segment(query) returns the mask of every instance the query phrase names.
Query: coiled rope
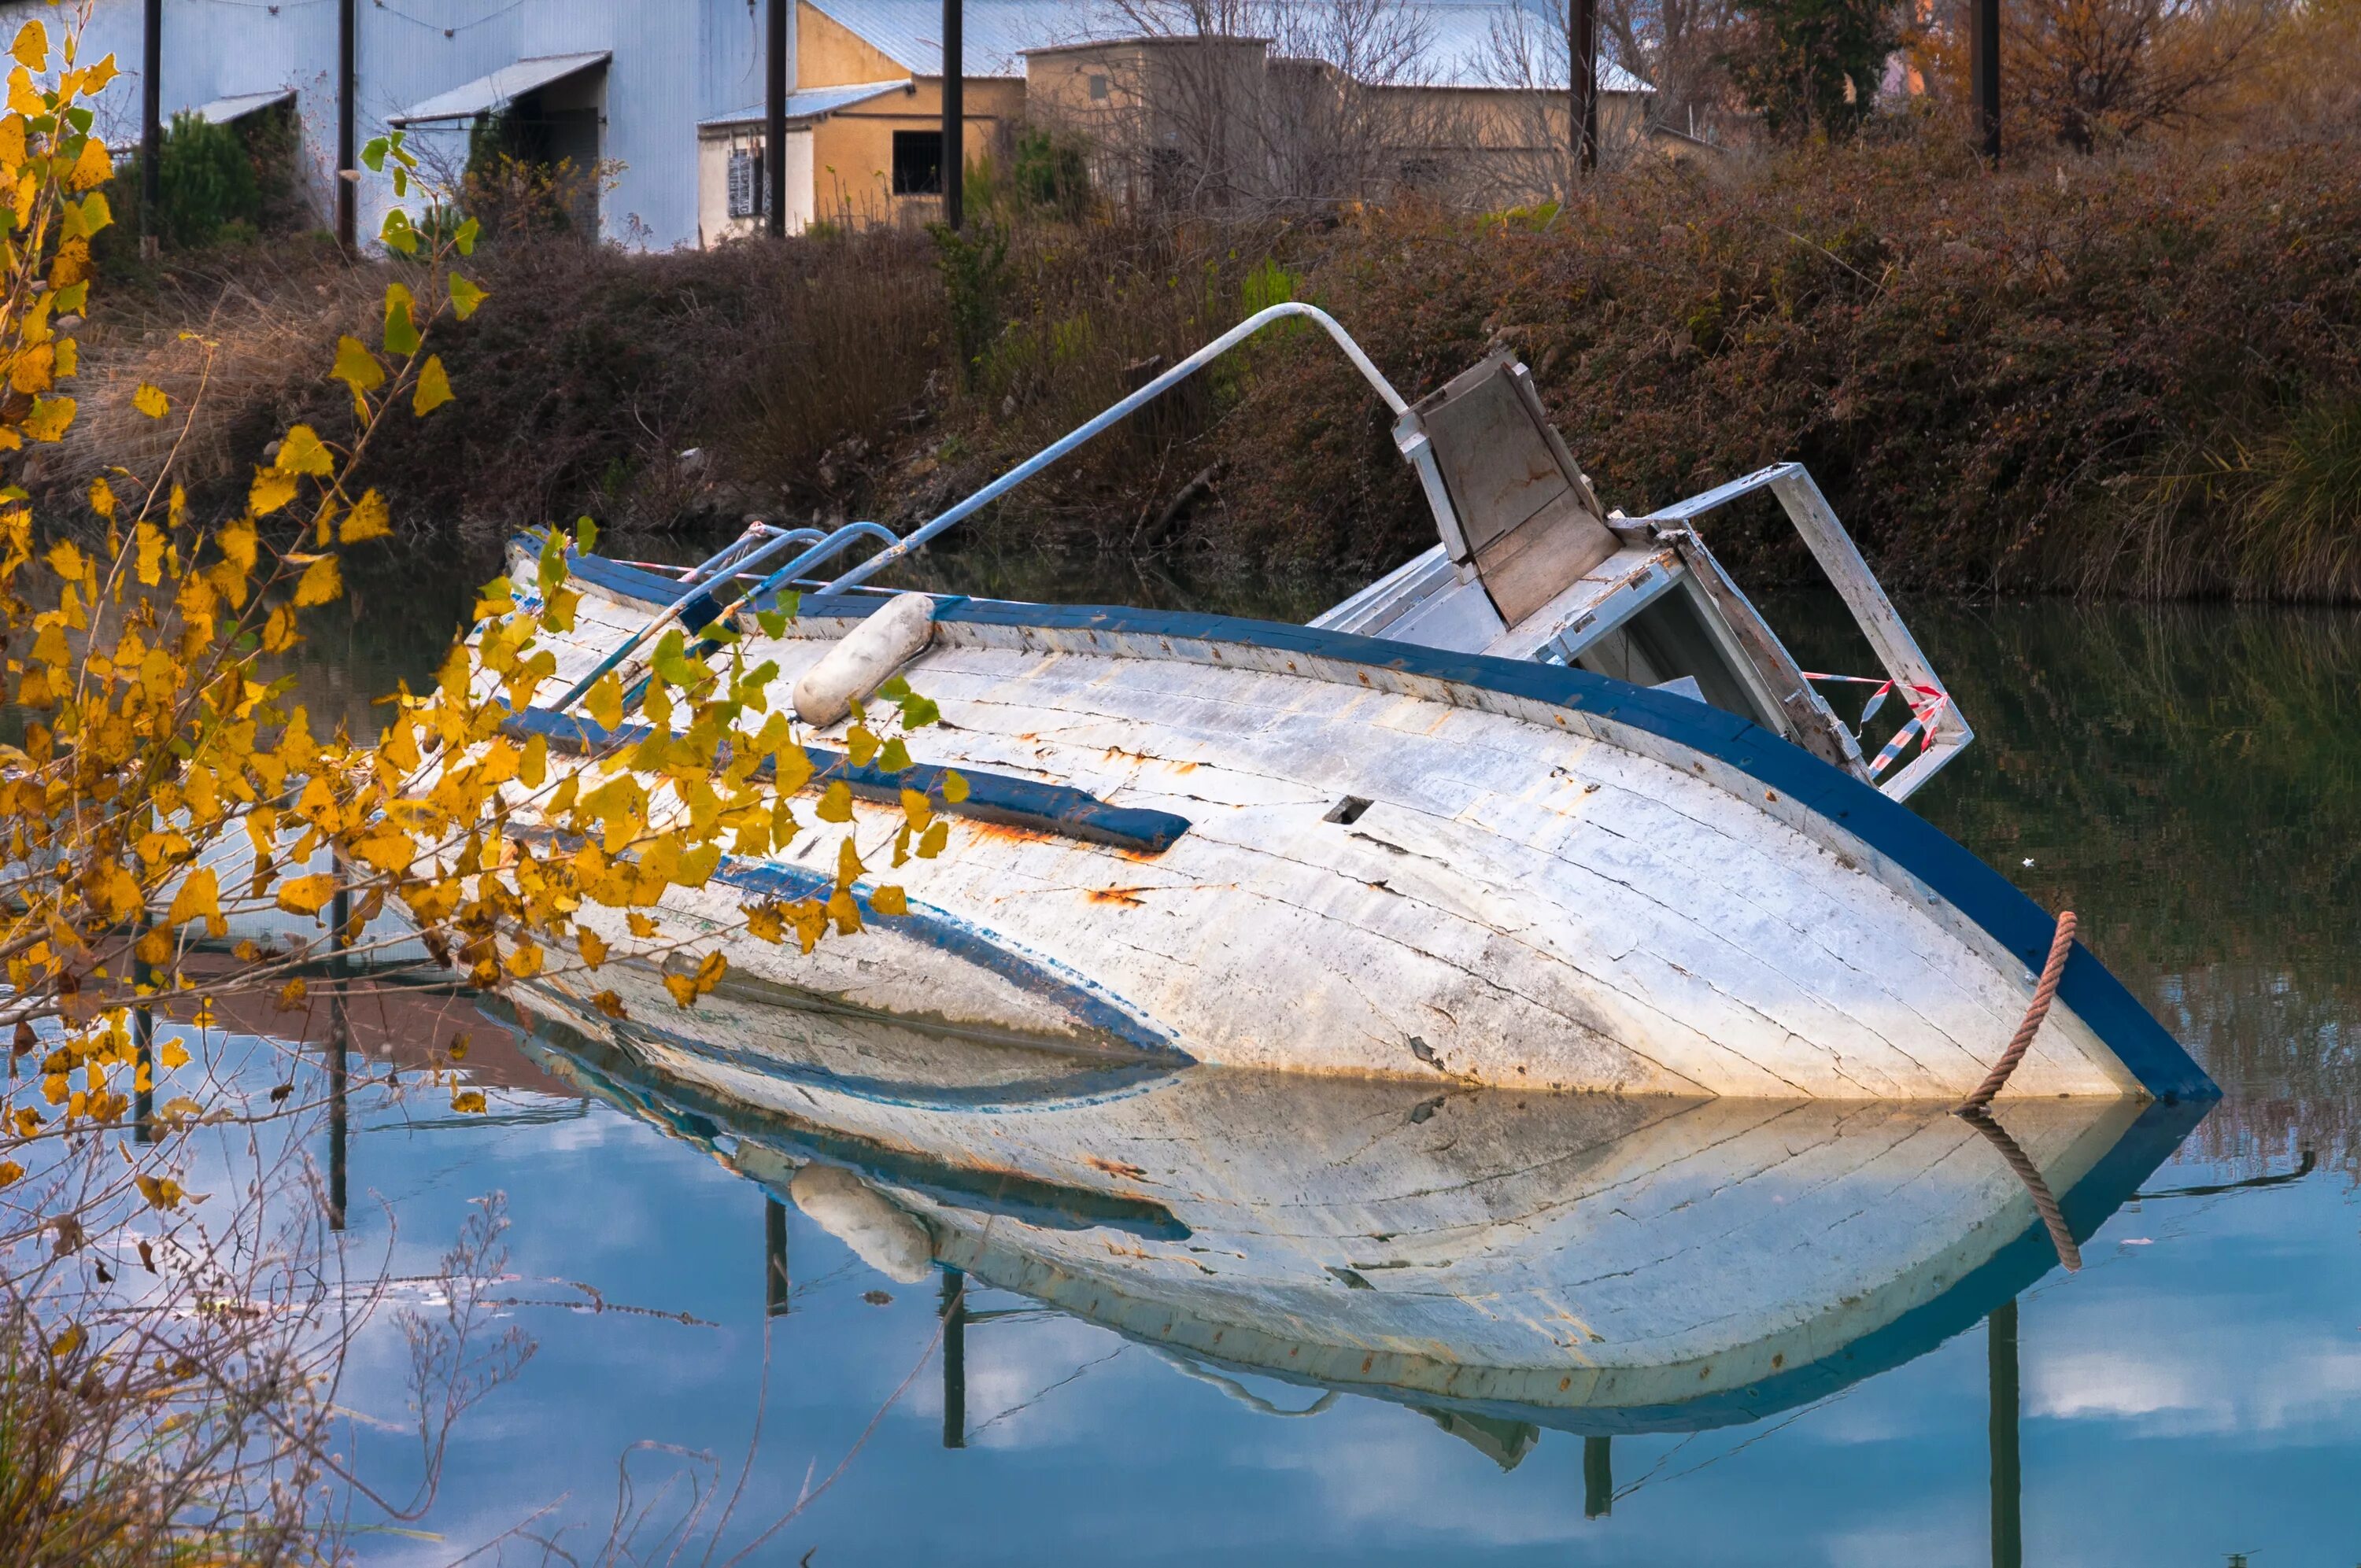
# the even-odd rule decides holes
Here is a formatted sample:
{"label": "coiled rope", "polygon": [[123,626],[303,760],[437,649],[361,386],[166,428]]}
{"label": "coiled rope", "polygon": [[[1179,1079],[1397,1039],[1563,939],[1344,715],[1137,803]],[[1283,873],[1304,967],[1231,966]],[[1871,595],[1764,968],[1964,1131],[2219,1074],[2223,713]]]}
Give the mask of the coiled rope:
{"label": "coiled rope", "polygon": [[1983,1111],[2003,1088],[2029,1048],[2050,1008],[2076,935],[2077,916],[2070,910],[2059,916],[2052,946],[2027,1010],[2012,1041],[1978,1088],[1956,1109],[1960,1113]]}

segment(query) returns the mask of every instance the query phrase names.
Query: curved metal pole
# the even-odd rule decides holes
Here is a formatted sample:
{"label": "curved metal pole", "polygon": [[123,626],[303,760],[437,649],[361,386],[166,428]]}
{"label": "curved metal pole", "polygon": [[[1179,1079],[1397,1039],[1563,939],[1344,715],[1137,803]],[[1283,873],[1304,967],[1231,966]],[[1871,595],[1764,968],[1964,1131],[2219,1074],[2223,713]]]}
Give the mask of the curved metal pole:
{"label": "curved metal pole", "polygon": [[797,575],[840,553],[862,537],[877,537],[891,546],[899,543],[899,537],[879,523],[862,521],[845,524],[779,569],[769,575],[741,595],[736,604],[751,604],[761,595],[772,591],[782,584],[792,582]]}
{"label": "curved metal pole", "polygon": [[[697,585],[670,604],[638,631],[627,639],[563,696],[548,711],[565,713],[609,672],[620,665],[630,653],[675,620],[697,600],[709,597],[712,588],[707,585]],[[773,555],[799,541],[791,532],[767,541],[740,563],[741,568]]]}
{"label": "curved metal pole", "polygon": [[728,546],[689,570],[680,580],[682,587],[705,583],[723,576],[726,571],[734,575],[742,560],[763,540],[779,538],[817,542],[825,536],[818,528],[779,529],[768,524],[755,523]]}
{"label": "curved metal pole", "polygon": [[1319,1416],[1333,1407],[1339,1398],[1339,1389],[1327,1388],[1310,1406],[1296,1409],[1284,1409],[1246,1388],[1240,1382],[1208,1367],[1182,1353],[1167,1346],[1150,1344],[1147,1347],[1185,1376],[1212,1386],[1258,1413],[1288,1420]]}
{"label": "curved metal pole", "polygon": [[1290,315],[1307,318],[1323,328],[1397,416],[1407,411],[1408,404],[1343,328],[1324,312],[1308,304],[1288,301],[1258,312],[1097,416],[945,511],[892,546],[863,562],[818,590],[824,594],[840,591],[865,580],[1010,490],[1180,382],[1206,364],[1273,323]]}

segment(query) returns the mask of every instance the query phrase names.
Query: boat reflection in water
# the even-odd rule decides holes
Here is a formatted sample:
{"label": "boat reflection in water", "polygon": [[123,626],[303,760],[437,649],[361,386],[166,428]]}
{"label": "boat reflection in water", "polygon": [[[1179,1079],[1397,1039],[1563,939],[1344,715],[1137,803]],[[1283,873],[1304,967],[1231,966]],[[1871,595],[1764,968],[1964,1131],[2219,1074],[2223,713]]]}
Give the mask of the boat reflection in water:
{"label": "boat reflection in water", "polygon": [[[1255,1073],[931,1033],[902,1022],[780,1006],[755,1047],[727,1050],[638,1023],[616,1024],[545,992],[533,1003],[532,1052],[552,1073],[705,1149],[905,1283],[950,1270],[1114,1330],[1243,1395],[1240,1373],[1404,1402],[1511,1464],[1543,1426],[1590,1435],[1697,1430],[1752,1420],[1817,1398],[1917,1355],[2003,1307],[2059,1261],[2059,1241],[2037,1216],[2035,1188],[2047,1187],[2074,1239],[2087,1237],[2172,1150],[2206,1108],[2111,1099],[2014,1100],[1983,1129],[1934,1104],[1630,1099]],[[784,1300],[784,1225],[774,1216],[773,1301]]]}

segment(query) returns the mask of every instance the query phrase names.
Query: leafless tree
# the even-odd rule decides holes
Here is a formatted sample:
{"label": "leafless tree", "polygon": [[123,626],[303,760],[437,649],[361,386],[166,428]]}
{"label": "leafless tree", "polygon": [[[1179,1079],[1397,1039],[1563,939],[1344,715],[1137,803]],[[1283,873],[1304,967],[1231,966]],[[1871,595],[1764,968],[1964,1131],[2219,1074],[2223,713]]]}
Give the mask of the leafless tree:
{"label": "leafless tree", "polygon": [[1599,16],[1604,52],[1651,87],[1650,122],[1712,141],[1723,134],[1733,100],[1723,60],[1732,46],[1739,16],[1735,0],[1600,0]]}
{"label": "leafless tree", "polygon": [[2204,112],[2246,65],[2257,44],[2284,12],[2279,0],[2013,0],[2008,16],[2012,59],[2025,110],[2065,144],[2088,151],[2099,143],[2186,121]]}
{"label": "leafless tree", "polygon": [[[1490,18],[1480,66],[1482,76],[1499,94],[1501,126],[1494,128],[1492,168],[1499,199],[1561,199],[1570,194],[1576,181],[1573,106],[1567,86],[1575,75],[1567,0],[1543,0],[1502,7]],[[1598,115],[1598,156],[1603,167],[1627,159],[1644,127],[1620,94],[1601,99]],[[1601,77],[1611,86],[1617,80],[1611,46],[1601,50]]]}

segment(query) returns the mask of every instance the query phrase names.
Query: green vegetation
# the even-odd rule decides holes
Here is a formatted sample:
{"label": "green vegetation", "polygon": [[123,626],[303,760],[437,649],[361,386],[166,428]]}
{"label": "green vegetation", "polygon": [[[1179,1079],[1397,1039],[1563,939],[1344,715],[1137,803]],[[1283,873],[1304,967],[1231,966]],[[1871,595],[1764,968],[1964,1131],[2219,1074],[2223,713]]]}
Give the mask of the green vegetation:
{"label": "green vegetation", "polygon": [[151,233],[165,249],[183,253],[249,244],[263,236],[310,226],[294,183],[295,122],[288,109],[275,108],[252,114],[228,125],[213,125],[190,113],[176,114],[164,128],[159,142],[159,209],[153,215],[143,214],[143,184],[137,153],[117,162],[114,178],[103,188],[117,223],[93,241],[102,271],[125,271],[137,257],[139,236]]}
{"label": "green vegetation", "polygon": [[1855,129],[1874,112],[1877,85],[1897,39],[1894,27],[1895,8],[1883,0],[1784,0],[1754,8],[1740,24],[1747,40],[1730,63],[1734,86],[1773,133],[1846,134]]}

